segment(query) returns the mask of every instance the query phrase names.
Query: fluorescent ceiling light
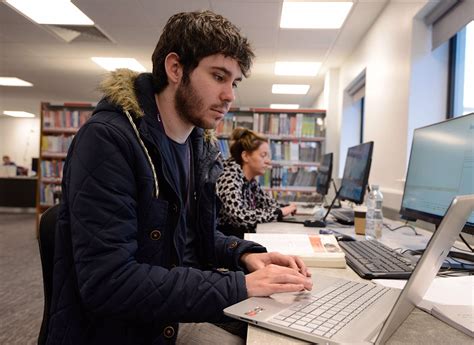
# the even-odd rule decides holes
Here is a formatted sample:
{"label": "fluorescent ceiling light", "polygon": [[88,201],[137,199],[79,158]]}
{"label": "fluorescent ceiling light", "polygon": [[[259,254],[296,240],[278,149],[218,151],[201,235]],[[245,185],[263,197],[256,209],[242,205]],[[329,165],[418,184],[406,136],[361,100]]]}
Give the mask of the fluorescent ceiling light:
{"label": "fluorescent ceiling light", "polygon": [[32,118],[36,116],[34,114],[23,111],[4,111],[3,114],[9,116],[15,117]]}
{"label": "fluorescent ceiling light", "polygon": [[69,0],[6,0],[7,3],[32,20],[39,24],[62,25],[87,25],[91,26],[95,23],[81,11]]}
{"label": "fluorescent ceiling light", "polygon": [[281,28],[314,29],[337,29],[342,26],[352,6],[352,2],[287,2],[283,2],[281,19],[280,24]]}
{"label": "fluorescent ceiling light", "polygon": [[273,84],[272,87],[272,93],[275,94],[306,94],[308,91],[310,86],[308,85],[288,84]]}
{"label": "fluorescent ceiling light", "polygon": [[33,84],[24,80],[14,77],[0,77],[0,85],[3,86],[16,86],[29,87],[33,86]]}
{"label": "fluorescent ceiling light", "polygon": [[93,57],[90,59],[103,68],[109,71],[115,70],[119,68],[127,68],[139,72],[144,72],[146,71],[145,67],[140,64],[136,59],[132,58],[119,58],[97,57]]}
{"label": "fluorescent ceiling light", "polygon": [[299,109],[299,104],[270,104],[270,108],[273,109]]}
{"label": "fluorescent ceiling light", "polygon": [[275,64],[275,70],[274,68],[275,75],[298,76],[316,76],[322,63],[316,62],[287,62],[277,61]]}

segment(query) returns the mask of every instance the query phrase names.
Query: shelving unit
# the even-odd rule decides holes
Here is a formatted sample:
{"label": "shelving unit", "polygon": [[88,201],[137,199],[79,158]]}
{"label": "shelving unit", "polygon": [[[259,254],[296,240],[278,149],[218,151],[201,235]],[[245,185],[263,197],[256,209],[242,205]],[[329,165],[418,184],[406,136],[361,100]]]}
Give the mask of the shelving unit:
{"label": "shelving unit", "polygon": [[53,104],[41,102],[41,112],[40,153],[38,168],[37,196],[36,205],[37,221],[39,216],[48,208],[59,202],[64,161],[69,147],[75,134],[91,115],[94,108],[92,104],[75,103]]}
{"label": "shelving unit", "polygon": [[229,137],[233,129],[239,126],[248,128],[265,135],[269,140],[272,157],[272,166],[259,181],[263,187],[274,194],[277,198],[291,201],[297,199],[304,200],[317,198],[315,184],[319,162],[325,151],[324,145],[325,141],[325,110],[307,109],[292,110],[284,109],[252,108],[250,109],[233,109],[229,112],[216,130],[221,150],[226,159],[229,155]]}

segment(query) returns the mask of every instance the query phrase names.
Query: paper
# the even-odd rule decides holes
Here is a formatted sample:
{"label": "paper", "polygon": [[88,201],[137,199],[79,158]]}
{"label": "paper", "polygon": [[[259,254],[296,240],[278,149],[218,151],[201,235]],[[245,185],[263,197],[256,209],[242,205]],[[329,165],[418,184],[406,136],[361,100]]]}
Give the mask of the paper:
{"label": "paper", "polygon": [[[474,276],[462,276],[464,277],[435,278],[422,300],[417,307],[430,313],[434,316],[463,332],[474,337]],[[401,289],[406,285],[406,280],[389,280],[379,279],[372,282],[388,287]]]}
{"label": "paper", "polygon": [[[474,305],[474,276],[464,276],[462,277],[450,277],[448,278],[436,277],[424,297],[420,307],[428,307],[435,303],[437,304],[452,305]],[[406,282],[405,280],[394,280],[378,279],[372,281],[381,285],[394,288],[401,289],[405,286]]]}

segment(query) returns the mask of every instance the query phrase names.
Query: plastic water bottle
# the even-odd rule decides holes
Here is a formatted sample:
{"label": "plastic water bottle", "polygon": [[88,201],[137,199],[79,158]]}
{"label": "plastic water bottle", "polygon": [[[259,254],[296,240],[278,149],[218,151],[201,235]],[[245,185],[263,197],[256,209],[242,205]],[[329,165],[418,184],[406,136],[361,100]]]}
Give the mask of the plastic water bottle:
{"label": "plastic water bottle", "polygon": [[367,200],[366,227],[365,228],[365,236],[367,240],[380,239],[382,235],[383,221],[382,205],[383,201],[383,196],[379,189],[379,185],[371,185],[371,191],[368,195]]}

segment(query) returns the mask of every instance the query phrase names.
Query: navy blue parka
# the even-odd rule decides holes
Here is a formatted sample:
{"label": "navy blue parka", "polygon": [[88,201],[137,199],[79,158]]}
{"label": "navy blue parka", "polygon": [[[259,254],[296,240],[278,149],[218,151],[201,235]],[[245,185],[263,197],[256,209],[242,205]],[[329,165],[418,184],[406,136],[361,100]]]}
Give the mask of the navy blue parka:
{"label": "navy blue parka", "polygon": [[113,73],[101,84],[105,97],[97,106],[91,118],[79,131],[71,144],[65,164],[62,188],[63,193],[56,235],[56,246],[53,279],[53,293],[47,344],[127,344],[131,345],[173,343],[176,337],[178,322],[222,322],[224,308],[247,298],[243,268],[239,264],[239,257],[246,252],[264,252],[265,248],[254,243],[226,236],[215,230],[216,207],[215,182],[222,169],[218,148],[204,130],[195,127],[191,135],[194,164],[195,187],[193,195],[195,211],[192,225],[197,239],[194,251],[199,262],[195,267],[183,267],[182,262],[185,249],[185,235],[175,231],[180,213],[184,211],[184,202],[174,189],[166,162],[170,154],[162,143],[167,139],[158,119],[151,74],[138,75],[128,70],[119,70]]}

